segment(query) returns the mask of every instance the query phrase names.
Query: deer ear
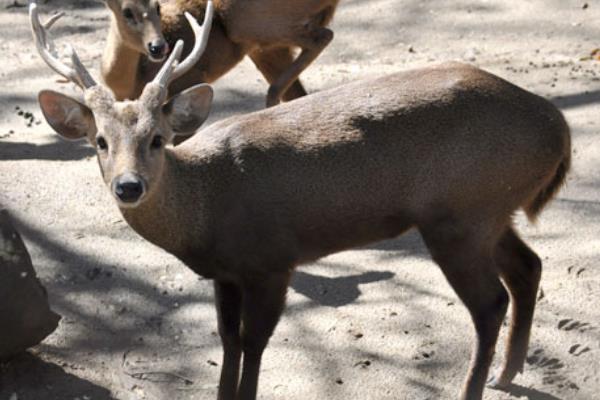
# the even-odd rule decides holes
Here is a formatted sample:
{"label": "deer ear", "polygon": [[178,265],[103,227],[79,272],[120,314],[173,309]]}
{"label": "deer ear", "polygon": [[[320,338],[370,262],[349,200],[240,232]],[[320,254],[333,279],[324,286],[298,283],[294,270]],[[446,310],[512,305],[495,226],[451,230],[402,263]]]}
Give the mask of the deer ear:
{"label": "deer ear", "polygon": [[87,137],[92,138],[96,133],[96,127],[94,117],[92,112],[88,107],[69,97],[54,91],[44,90],[39,93],[38,100],[43,113],[46,120],[49,124],[58,134],[67,139],[75,140]]}
{"label": "deer ear", "polygon": [[170,127],[176,135],[187,136],[193,134],[206,120],[209,114],[213,97],[213,92],[211,87],[207,84],[200,84],[187,89],[171,98],[163,107],[162,111],[165,116]]}

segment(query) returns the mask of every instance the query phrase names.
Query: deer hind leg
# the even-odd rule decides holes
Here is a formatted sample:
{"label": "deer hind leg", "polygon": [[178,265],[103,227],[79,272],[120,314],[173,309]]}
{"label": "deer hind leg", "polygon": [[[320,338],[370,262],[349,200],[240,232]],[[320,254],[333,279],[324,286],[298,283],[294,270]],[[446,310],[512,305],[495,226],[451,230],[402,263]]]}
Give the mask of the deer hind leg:
{"label": "deer hind leg", "polygon": [[288,68],[279,75],[269,88],[267,96],[267,108],[278,104],[283,95],[298,77],[302,71],[306,69],[318,56],[333,38],[333,32],[324,26],[332,17],[334,10],[332,7],[327,7],[318,14],[310,21],[303,26],[298,36],[292,40],[292,44],[301,48],[301,53],[291,64]]}
{"label": "deer hind leg", "polygon": [[[290,67],[294,60],[294,55],[291,47],[279,47],[275,48],[259,49],[253,52],[249,55],[252,60],[269,84],[273,84],[276,80],[284,71]],[[307,94],[299,79],[296,79],[283,94],[281,98],[284,101],[290,101],[303,96]]]}
{"label": "deer hind leg", "polygon": [[502,237],[495,251],[495,259],[500,271],[501,277],[509,292],[511,299],[511,319],[504,360],[496,376],[490,380],[490,386],[500,388],[508,386],[518,372],[522,371],[527,352],[537,293],[541,276],[541,270],[542,266],[540,258],[522,241],[513,229],[509,228]]}
{"label": "deer hind leg", "polygon": [[460,396],[460,400],[481,400],[500,328],[507,309],[508,295],[501,282],[495,269],[492,253],[493,245],[489,244],[489,236],[450,221],[446,221],[421,230],[424,240],[434,259],[439,265],[448,281],[469,311],[476,330],[476,341],[466,379]]}
{"label": "deer hind leg", "polygon": [[218,330],[222,343],[224,352],[218,394],[218,400],[235,400],[238,385],[241,355],[242,348],[240,331],[242,295],[241,290],[238,286],[232,283],[214,281],[217,314],[218,322]]}
{"label": "deer hind leg", "polygon": [[238,391],[238,400],[255,400],[257,391],[260,366],[262,355],[279,319],[284,307],[287,288],[289,282],[290,274],[286,272],[267,276],[259,281],[248,282],[243,285],[242,318],[242,333],[243,365],[242,376]]}

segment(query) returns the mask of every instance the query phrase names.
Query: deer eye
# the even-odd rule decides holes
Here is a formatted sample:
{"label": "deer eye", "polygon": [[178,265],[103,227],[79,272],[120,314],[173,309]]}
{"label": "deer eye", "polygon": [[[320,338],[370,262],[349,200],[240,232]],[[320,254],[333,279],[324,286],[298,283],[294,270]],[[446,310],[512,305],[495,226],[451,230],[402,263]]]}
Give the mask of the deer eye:
{"label": "deer eye", "polygon": [[164,138],[162,136],[158,135],[154,136],[150,145],[152,149],[159,149],[163,146],[164,142]]}
{"label": "deer eye", "polygon": [[133,21],[134,19],[134,15],[133,11],[129,8],[124,8],[122,12],[123,16],[128,20]]}
{"label": "deer eye", "polygon": [[98,148],[101,150],[106,150],[108,147],[108,145],[106,141],[102,136],[98,136],[96,139],[96,143]]}

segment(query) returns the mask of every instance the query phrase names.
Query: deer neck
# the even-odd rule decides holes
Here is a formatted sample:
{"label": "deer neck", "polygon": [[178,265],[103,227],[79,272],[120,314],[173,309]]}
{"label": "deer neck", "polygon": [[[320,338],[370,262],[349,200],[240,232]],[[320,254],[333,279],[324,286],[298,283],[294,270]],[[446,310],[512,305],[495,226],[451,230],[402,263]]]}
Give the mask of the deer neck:
{"label": "deer neck", "polygon": [[140,78],[140,67],[142,55],[137,51],[126,45],[120,34],[115,20],[111,17],[111,25],[109,31],[107,42],[103,55],[101,68],[104,81],[112,90],[117,100],[134,99],[139,96]]}
{"label": "deer neck", "polygon": [[[154,187],[143,202],[135,208],[120,208],[121,213],[129,225],[139,234],[147,240],[182,259],[186,258],[191,248],[196,245],[198,249],[202,249],[206,246],[209,226],[206,216],[209,203],[207,199],[210,195],[202,183],[202,174],[198,173],[193,182],[189,182],[178,175],[187,170],[189,166],[172,151],[167,150],[165,162],[162,175],[153,183]],[[191,219],[194,223],[190,224]]]}

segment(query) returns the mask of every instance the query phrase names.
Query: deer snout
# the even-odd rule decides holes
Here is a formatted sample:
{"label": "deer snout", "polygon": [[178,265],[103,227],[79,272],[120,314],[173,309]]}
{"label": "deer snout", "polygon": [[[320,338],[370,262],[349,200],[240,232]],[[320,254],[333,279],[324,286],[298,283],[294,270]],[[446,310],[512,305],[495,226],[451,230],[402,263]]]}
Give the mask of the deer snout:
{"label": "deer snout", "polygon": [[146,191],[146,186],[143,179],[137,174],[128,172],[114,178],[111,185],[113,194],[122,205],[136,205],[142,198]]}
{"label": "deer snout", "polygon": [[169,49],[168,43],[162,39],[156,39],[149,43],[148,44],[148,49],[151,60],[157,62],[164,60],[164,59],[168,53]]}

